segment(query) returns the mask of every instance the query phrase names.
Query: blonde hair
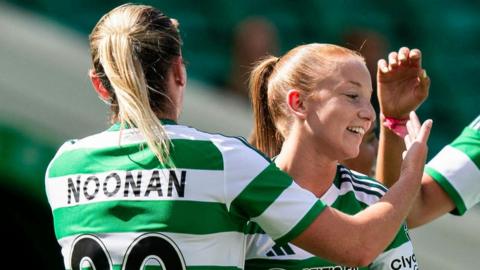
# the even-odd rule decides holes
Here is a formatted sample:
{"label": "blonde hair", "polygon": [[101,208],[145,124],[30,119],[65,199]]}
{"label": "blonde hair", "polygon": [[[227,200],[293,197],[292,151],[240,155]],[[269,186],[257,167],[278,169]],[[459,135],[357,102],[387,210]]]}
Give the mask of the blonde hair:
{"label": "blonde hair", "polygon": [[356,52],[343,47],[330,44],[322,44],[314,43],[296,47],[280,58],[269,56],[257,63],[250,75],[250,93],[254,116],[254,128],[250,143],[270,157],[278,155],[281,149],[284,139],[288,134],[292,120],[286,101],[287,92],[291,89],[297,89],[305,99],[316,89],[323,80],[327,79],[336,68],[338,63],[348,57],[353,57],[365,63],[363,57]]}
{"label": "blonde hair", "polygon": [[125,4],[114,9],[102,17],[94,28],[90,36],[91,53],[95,72],[100,78],[103,85],[110,93],[112,105],[112,120],[119,121],[122,129],[126,126],[137,127],[144,136],[148,146],[162,163],[168,161],[170,140],[157,115],[172,110],[173,104],[166,93],[166,76],[174,58],[181,56],[181,42],[178,31],[178,22],[169,18],[151,6]]}

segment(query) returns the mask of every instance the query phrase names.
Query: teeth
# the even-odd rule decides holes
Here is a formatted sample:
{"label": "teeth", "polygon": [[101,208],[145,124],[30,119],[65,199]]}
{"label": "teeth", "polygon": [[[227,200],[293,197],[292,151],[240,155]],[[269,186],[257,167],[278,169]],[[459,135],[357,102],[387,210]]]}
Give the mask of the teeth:
{"label": "teeth", "polygon": [[364,135],[365,131],[362,127],[347,127],[347,130],[351,131],[355,133],[357,133],[363,135]]}

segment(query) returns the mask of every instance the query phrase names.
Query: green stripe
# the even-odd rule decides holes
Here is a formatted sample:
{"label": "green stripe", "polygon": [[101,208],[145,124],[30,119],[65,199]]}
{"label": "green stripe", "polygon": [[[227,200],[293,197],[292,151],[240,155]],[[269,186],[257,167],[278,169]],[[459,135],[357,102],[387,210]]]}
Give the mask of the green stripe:
{"label": "green stripe", "polygon": [[283,236],[273,241],[277,242],[276,243],[281,245],[289,242],[294,239],[299,235],[310,225],[314,222],[314,221],[327,206],[321,201],[319,199],[312,207],[300,222],[296,225],[294,227],[292,230]]}
{"label": "green stripe", "polygon": [[[103,172],[111,170],[137,170],[161,168],[171,168],[170,164],[160,164],[156,156],[145,145],[142,150],[140,144],[133,144],[133,145],[109,147],[107,148],[91,148],[77,149],[65,152],[55,159],[49,171],[49,177],[56,177],[74,174],[91,174]],[[174,163],[176,168],[180,168],[206,170],[223,170],[223,161],[222,154],[212,142],[208,141],[196,141],[180,139],[173,140],[170,155]]]}
{"label": "green stripe", "polygon": [[[318,257],[313,257],[305,259],[297,259],[299,260],[292,259],[286,260],[284,259],[280,260],[272,258],[273,259],[253,259],[247,260],[245,266],[245,270],[254,270],[277,269],[320,269],[320,267],[324,267],[333,266],[327,269],[337,269],[332,267],[338,265],[325,260]],[[368,267],[360,267],[357,269],[368,269]],[[342,267],[338,269],[347,269]]]}
{"label": "green stripe", "polygon": [[[345,194],[338,197],[332,205],[331,207],[336,209],[342,212],[350,215],[354,215],[360,212],[364,209],[366,209],[369,205],[357,200],[354,192],[350,191]],[[385,250],[388,251],[397,247],[405,243],[410,241],[408,236],[402,226],[399,230],[395,238]]]}
{"label": "green stripe", "polygon": [[467,155],[477,167],[480,168],[480,147],[478,147],[480,143],[480,131],[471,129],[467,127],[463,131],[460,136],[453,141],[450,145],[451,146],[461,151]]}
{"label": "green stripe", "polygon": [[[338,196],[334,203],[330,206],[342,212],[347,214],[352,215],[356,214],[366,208],[370,205],[365,204],[364,202],[358,201],[353,191],[350,191],[345,194]],[[395,238],[385,251],[388,251],[397,247],[405,243],[410,241],[408,236],[404,230],[402,225],[397,234]]]}
{"label": "green stripe", "polygon": [[337,209],[342,212],[351,215],[353,215],[359,212],[368,207],[368,205],[360,201],[358,201],[355,195],[354,191],[348,191],[348,192],[342,195],[338,196],[334,202],[331,206],[333,208]]}
{"label": "green stripe", "polygon": [[441,174],[434,169],[430,167],[425,167],[425,172],[432,177],[449,196],[453,201],[456,207],[451,213],[455,215],[463,215],[466,211],[466,207],[464,202],[460,195],[447,179]]}
{"label": "green stripe", "polygon": [[246,227],[246,228],[244,232],[246,234],[266,234],[264,230],[255,222],[249,222]]}
{"label": "green stripe", "polygon": [[256,217],[262,214],[280,195],[286,189],[292,184],[292,179],[284,172],[280,170],[272,163],[268,166],[248,184],[244,190],[232,201],[231,208],[232,213],[240,216],[245,219],[248,219]]}
{"label": "green stripe", "polygon": [[193,234],[206,234],[231,231],[242,232],[245,224],[229,215],[224,204],[218,203],[186,201],[111,201],[107,202],[94,203],[69,207],[60,208],[53,211],[55,230],[56,235],[58,239],[76,234],[97,233],[132,232],[152,232],[156,231]]}

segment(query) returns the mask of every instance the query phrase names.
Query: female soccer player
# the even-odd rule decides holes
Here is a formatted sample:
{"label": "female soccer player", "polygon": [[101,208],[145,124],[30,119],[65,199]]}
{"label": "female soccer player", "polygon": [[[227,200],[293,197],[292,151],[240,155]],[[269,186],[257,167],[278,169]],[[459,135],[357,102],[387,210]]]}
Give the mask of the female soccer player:
{"label": "female soccer player", "polygon": [[[342,213],[330,207],[311,193],[301,188],[286,174],[240,139],[205,133],[176,123],[182,108],[183,93],[187,79],[182,57],[178,23],[151,6],[126,4],[114,9],[102,17],[89,36],[93,66],[90,75],[94,87],[101,98],[110,104],[112,127],[107,130],[82,139],[67,141],[57,152],[46,171],[46,186],[48,199],[53,211],[55,232],[61,246],[66,269],[92,268],[97,269],[138,269],[151,265],[159,265],[164,269],[242,269],[245,261],[244,245],[245,241],[244,228],[248,221],[256,221],[278,243],[292,242],[310,252],[347,265],[365,265],[375,258],[393,239],[419,189],[420,178],[424,167],[429,126],[424,125],[409,150],[403,165],[401,179],[380,202],[353,216]],[[352,144],[360,137],[361,127],[350,128]]]}
{"label": "female soccer player", "polygon": [[[296,47],[280,58],[271,57],[258,64],[251,74],[251,95],[255,118],[255,138],[252,144],[271,156],[279,155],[274,159],[278,167],[291,175],[299,185],[311,191],[319,198],[332,207],[349,214],[354,214],[381,199],[387,188],[374,180],[351,171],[337,162],[357,156],[362,137],[372,124],[375,114],[370,102],[372,87],[369,73],[362,57],[351,50],[330,44],[309,44]],[[323,257],[318,257],[294,245],[276,243],[255,224],[249,228],[249,235],[246,269],[348,269]],[[368,266],[372,269],[414,269],[418,267],[406,227],[402,226],[386,250]],[[420,61],[418,53],[411,56],[412,68],[402,72],[418,71],[412,79],[415,83],[420,70],[415,65]],[[416,133],[420,128],[418,120],[412,117],[412,121],[416,121],[411,133]],[[411,82],[407,81],[402,87],[411,87]],[[375,242],[377,238],[371,237],[371,243]],[[350,250],[344,250],[345,253],[352,254]]]}

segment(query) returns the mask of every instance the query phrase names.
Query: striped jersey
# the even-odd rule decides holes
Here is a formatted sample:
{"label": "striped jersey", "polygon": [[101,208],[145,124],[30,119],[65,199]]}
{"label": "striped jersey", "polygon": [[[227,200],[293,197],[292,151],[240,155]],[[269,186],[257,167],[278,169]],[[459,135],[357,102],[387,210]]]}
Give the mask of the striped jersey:
{"label": "striped jersey", "polygon": [[[275,243],[256,223],[249,223],[247,234],[247,257],[245,269],[250,270],[270,269],[283,270],[331,270],[362,269],[418,269],[418,264],[415,256],[406,225],[403,225],[399,230],[395,238],[385,251],[376,258],[372,264],[364,268],[347,267],[335,264],[314,255],[290,243],[284,244]],[[388,190],[378,182],[364,175],[351,171],[342,165],[338,165],[336,175],[332,185],[321,198],[326,204],[342,212],[353,215],[361,211],[379,200],[385,193]]]}
{"label": "striped jersey", "polygon": [[49,165],[46,174],[46,191],[53,214],[55,234],[61,246],[66,269],[196,269],[243,269],[245,257],[245,227],[248,221],[256,222],[279,243],[289,242],[307,228],[325,207],[314,195],[300,188],[292,179],[241,139],[206,133],[169,121],[162,121],[171,141],[170,163],[162,164],[146,145],[143,137],[135,128],[121,129],[118,123],[108,130],[82,139],[66,142],[59,150]]}
{"label": "striped jersey", "polygon": [[462,216],[469,208],[480,202],[480,114],[470,125],[466,127],[458,137],[453,142],[446,146],[426,165],[425,172],[433,178],[447,193],[453,201],[456,207],[451,213]]}

